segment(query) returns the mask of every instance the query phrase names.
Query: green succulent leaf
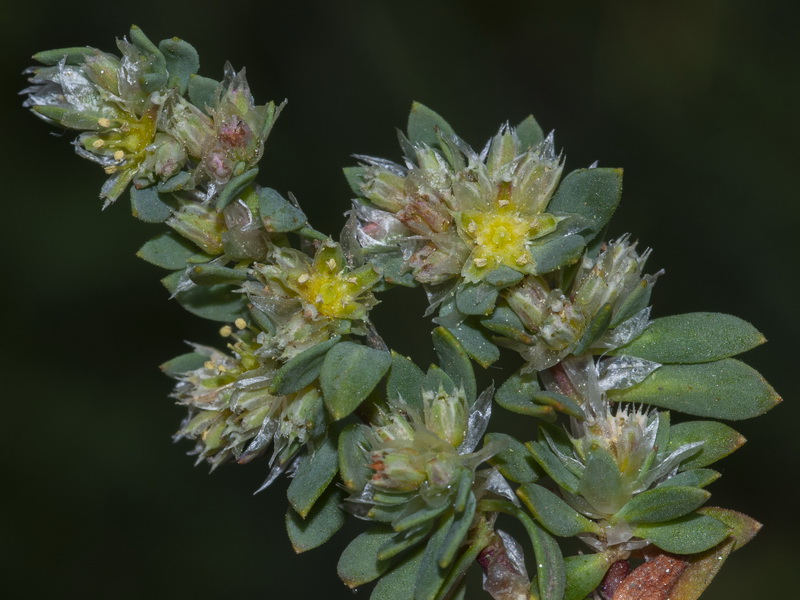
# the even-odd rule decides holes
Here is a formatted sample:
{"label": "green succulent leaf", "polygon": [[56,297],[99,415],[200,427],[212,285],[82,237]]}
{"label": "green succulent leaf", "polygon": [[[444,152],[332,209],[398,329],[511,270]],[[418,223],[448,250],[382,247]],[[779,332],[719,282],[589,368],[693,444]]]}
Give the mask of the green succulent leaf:
{"label": "green succulent leaf", "polygon": [[587,219],[588,225],[583,235],[584,241],[587,242],[594,238],[608,222],[619,204],[622,190],[622,169],[604,168],[577,169],[567,175],[560,184],[548,207],[548,212],[560,215],[577,214]]}
{"label": "green succulent leaf", "polygon": [[641,335],[624,347],[610,354],[634,356],[663,364],[685,364],[704,363],[730,357],[749,350],[765,342],[764,336],[750,324],[734,316],[720,313],[697,312],[660,318],[654,320]]}
{"label": "green succulent leaf", "polygon": [[443,327],[438,327],[432,331],[433,343],[441,368],[448,374],[456,386],[464,388],[466,397],[470,404],[474,402],[477,396],[477,387],[473,368],[469,357],[453,334]]}
{"label": "green succulent leaf", "polygon": [[287,496],[291,505],[298,514],[305,519],[313,507],[335,476],[338,470],[338,456],[335,436],[329,434],[325,441],[317,449],[313,454],[307,454],[300,458],[297,470],[287,490]]}
{"label": "green succulent leaf", "polygon": [[425,373],[409,359],[392,350],[392,361],[387,380],[387,396],[389,400],[395,401],[401,399],[411,406],[421,409],[423,405],[422,392],[425,381]]}
{"label": "green succulent leaf", "polygon": [[527,332],[519,317],[507,306],[500,305],[496,307],[490,316],[480,320],[482,326],[492,332],[515,341],[525,344],[533,344],[534,340],[531,335]]}
{"label": "green succulent leaf", "polygon": [[171,270],[184,269],[188,260],[199,252],[197,247],[183,237],[172,231],[166,231],[152,238],[142,246],[136,255],[140,258],[157,266]]}
{"label": "green succulent leaf", "polygon": [[265,227],[268,232],[283,232],[296,231],[305,225],[307,221],[306,215],[296,206],[272,188],[262,188],[258,193],[260,215]]}
{"label": "green succulent leaf", "polygon": [[542,129],[536,120],[533,115],[529,115],[521,122],[516,127],[517,136],[520,142],[521,150],[532,148],[536,148],[544,139],[544,134]]}
{"label": "green succulent leaf", "polygon": [[345,514],[340,505],[343,499],[339,490],[334,486],[330,486],[325,492],[305,519],[304,519],[289,507],[286,514],[286,528],[293,548],[298,554],[315,548],[325,543],[345,524]]}
{"label": "green succulent leaf", "polygon": [[340,476],[343,484],[348,491],[352,493],[363,489],[371,477],[371,471],[368,466],[362,449],[366,443],[363,427],[357,424],[349,424],[340,432],[338,447]]}
{"label": "green succulent leaf", "polygon": [[407,130],[409,139],[414,145],[423,144],[434,147],[439,145],[439,137],[440,133],[450,136],[454,136],[455,132],[452,128],[442,117],[432,110],[418,102],[413,102],[409,116]]}
{"label": "green succulent leaf", "polygon": [[175,378],[187,372],[200,368],[206,362],[207,358],[201,354],[194,352],[190,352],[178,356],[162,364],[160,368],[166,375]]}
{"label": "green succulent leaf", "polygon": [[158,192],[164,194],[176,192],[185,189],[193,184],[193,178],[191,173],[187,171],[181,171],[164,181],[160,182],[156,185]]}
{"label": "green succulent leaf", "polygon": [[420,549],[404,559],[398,566],[379,580],[370,596],[370,600],[414,600],[415,582],[425,554],[425,548]]}
{"label": "green succulent leaf", "polygon": [[623,483],[619,468],[610,452],[602,446],[597,446],[592,448],[586,459],[585,468],[578,487],[579,493],[601,512],[612,512],[621,507],[628,497],[627,489]]}
{"label": "green succulent leaf", "polygon": [[325,342],[317,344],[295,356],[284,364],[276,373],[271,383],[270,392],[276,395],[286,395],[296,392],[310,384],[319,377],[325,357],[329,350],[339,342],[340,336],[335,336]]}
{"label": "green succulent leaf", "polygon": [[628,295],[618,307],[614,316],[609,325],[610,328],[615,328],[622,323],[631,318],[645,308],[649,304],[652,292],[652,283],[646,279],[642,279]]}
{"label": "green succulent leaf", "polygon": [[189,80],[191,76],[197,73],[200,64],[198,53],[192,45],[178,38],[173,38],[164,40],[159,43],[159,49],[163,55],[166,63],[166,67],[169,74],[168,83],[169,87],[177,87],[181,95],[185,94],[188,88]]}
{"label": "green succulent leaf", "polygon": [[455,521],[454,513],[450,513],[447,517],[442,519],[433,535],[426,546],[421,565],[420,565],[414,585],[414,600],[434,600],[443,584],[447,574],[447,569],[441,567],[438,558],[442,555],[448,535]]}
{"label": "green succulent leaf", "polygon": [[677,486],[664,486],[638,493],[614,515],[614,521],[626,521],[632,523],[654,523],[670,521],[694,511],[707,501],[711,494],[704,490],[695,487]]}
{"label": "green succulent leaf", "polygon": [[660,488],[672,486],[688,486],[700,488],[706,487],[718,479],[721,474],[715,470],[700,468],[695,468],[679,473],[659,484]]}
{"label": "green succulent leaf", "polygon": [[517,413],[542,419],[555,420],[555,409],[547,405],[543,406],[533,401],[536,395],[541,393],[536,372],[525,373],[520,370],[508,378],[495,393],[495,401],[505,409]]}
{"label": "green succulent leaf", "polygon": [[494,307],[499,292],[496,287],[486,282],[479,282],[477,283],[467,283],[458,288],[456,295],[456,305],[459,311],[466,315],[489,315]]}
{"label": "green succulent leaf", "polygon": [[352,192],[358,197],[364,196],[362,188],[363,180],[362,178],[366,171],[365,167],[358,166],[356,167],[347,167],[343,169],[344,175],[348,184],[350,187]]}
{"label": "green succulent leaf", "polygon": [[201,286],[208,286],[220,284],[238,284],[247,279],[248,273],[243,269],[237,269],[211,264],[201,264],[191,267],[188,271],[188,277],[195,283]]}
{"label": "green succulent leaf", "polygon": [[508,434],[500,433],[488,433],[485,437],[485,445],[493,444],[506,449],[494,455],[489,461],[492,466],[496,467],[505,478],[516,483],[532,483],[544,476],[541,467],[536,463],[524,444]]}
{"label": "green succulent leaf", "polygon": [[183,279],[183,271],[177,271],[160,280],[166,289],[175,295],[175,298],[181,306],[193,314],[212,321],[233,322],[238,318],[247,315],[246,300],[243,295],[235,292],[233,287],[225,284],[205,286],[196,286],[188,290],[176,293],[178,283]]}
{"label": "green succulent leaf", "polygon": [[86,57],[94,54],[98,51],[94,48],[86,46],[87,47],[71,47],[38,52],[32,56],[34,60],[48,66],[55,66],[64,59],[66,65],[75,66],[83,64]]}
{"label": "green succulent leaf", "polygon": [[500,356],[499,350],[497,346],[491,342],[481,330],[465,322],[459,325],[446,328],[453,334],[470,357],[485,368],[489,366],[498,360]]}
{"label": "green succulent leaf", "polygon": [[582,254],[586,243],[582,236],[575,234],[562,235],[557,231],[549,236],[529,245],[529,249],[532,256],[536,274],[547,274],[578,261]]}
{"label": "green succulent leaf", "polygon": [[376,526],[362,533],[350,542],[343,552],[338,562],[337,571],[340,578],[349,588],[355,588],[376,579],[386,571],[392,564],[390,560],[381,560],[377,558],[379,549],[386,543],[391,541],[396,534],[391,528],[384,526]]}
{"label": "green succulent leaf", "polygon": [[548,489],[534,483],[526,483],[517,488],[517,494],[539,523],[551,533],[561,537],[574,537],[581,533],[599,532],[599,527],[573,509],[562,499]]}
{"label": "green succulent leaf", "polygon": [[150,61],[155,72],[166,74],[166,62],[162,53],[144,33],[138,26],[133,25],[129,33],[131,41]]}
{"label": "green succulent leaf", "polygon": [[255,179],[259,170],[257,166],[230,179],[222,190],[220,191],[216,201],[216,209],[220,212],[241,195],[245,190]]}
{"label": "green succulent leaf", "polygon": [[540,442],[533,441],[525,444],[533,457],[546,473],[561,487],[571,493],[578,493],[580,481],[560,460],[549,448]]}
{"label": "green succulent leaf", "polygon": [[485,281],[497,289],[502,289],[515,284],[522,280],[523,274],[520,272],[504,265],[501,265],[486,274]]}
{"label": "green succulent leaf", "polygon": [[742,446],[746,441],[744,437],[727,425],[714,421],[691,421],[675,425],[670,428],[670,440],[666,451],[671,452],[687,444],[698,442],[704,442],[698,452],[682,462],[679,469],[683,471],[707,466],[730,454]]}
{"label": "green succulent leaf", "polygon": [[782,400],[757,371],[734,359],[723,359],[715,362],[692,365],[665,365],[656,370],[642,382],[627,389],[609,391],[609,397],[616,402],[643,403],[699,416],[732,420],[741,420],[764,414]]}
{"label": "green succulent leaf", "polygon": [[221,93],[222,87],[221,83],[213,79],[197,75],[190,75],[188,83],[188,95],[191,102],[205,113],[209,114],[209,108],[215,107],[217,103],[217,99]]}
{"label": "green succulent leaf", "polygon": [[734,550],[738,550],[752,540],[762,527],[762,524],[745,514],[740,512],[718,507],[703,507],[696,512],[716,519],[724,523],[731,529],[730,536],[734,541]]}
{"label": "green succulent leaf", "polygon": [[469,492],[466,503],[463,511],[457,514],[443,542],[438,555],[438,565],[443,569],[450,567],[467,535],[474,518],[476,510],[476,499],[473,493]]}
{"label": "green succulent leaf", "polygon": [[425,376],[424,387],[425,390],[438,391],[440,387],[450,394],[454,393],[456,388],[455,384],[448,374],[442,369],[436,365],[431,365],[428,370]]}
{"label": "green succulent leaf", "polygon": [[377,556],[379,560],[388,560],[416,545],[426,538],[432,529],[434,524],[434,520],[429,520],[412,529],[395,533],[392,538],[380,547]]}
{"label": "green succulent leaf", "polygon": [[36,113],[67,128],[81,130],[96,130],[98,126],[98,120],[103,116],[98,113],[92,113],[84,111],[80,111],[64,107],[44,105],[30,107]]}
{"label": "green succulent leaf", "polygon": [[679,554],[693,554],[705,551],[715,546],[727,538],[731,530],[728,526],[719,520],[702,514],[693,513],[672,521],[656,523],[645,523],[639,524],[632,528],[633,534],[638,537],[649,540],[655,545],[668,552]]}
{"label": "green succulent leaf", "polygon": [[536,523],[531,521],[526,528],[531,538],[534,549],[535,558],[537,565],[536,582],[541,600],[562,600],[565,591],[566,581],[565,563],[559,545],[547,532]]}
{"label": "green succulent leaf", "polygon": [[613,561],[607,552],[572,556],[564,558],[566,581],[564,600],[584,600],[598,587]]}
{"label": "green succulent leaf", "polygon": [[150,186],[145,188],[139,189],[135,187],[131,187],[131,203],[133,216],[147,223],[163,223],[172,216],[174,208],[174,202],[169,196],[160,194],[156,186]]}
{"label": "green succulent leaf", "polygon": [[320,380],[326,407],[334,420],[342,419],[351,413],[369,394],[377,385],[389,369],[392,362],[392,354],[351,342],[342,342],[330,350],[324,360],[320,374]]}

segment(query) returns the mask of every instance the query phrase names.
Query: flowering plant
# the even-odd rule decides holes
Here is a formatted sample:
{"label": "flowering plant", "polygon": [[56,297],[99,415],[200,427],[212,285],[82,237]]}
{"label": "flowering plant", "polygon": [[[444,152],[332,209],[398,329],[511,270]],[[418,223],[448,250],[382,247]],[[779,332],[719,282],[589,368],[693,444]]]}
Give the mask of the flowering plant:
{"label": "flowering plant", "polygon": [[[37,53],[24,105],[50,124],[78,131],[76,153],[101,165],[109,177],[99,194],[108,207],[129,189],[134,217],[168,227],[141,247],[139,257],[170,272],[161,282],[180,305],[200,317],[220,322],[226,350],[199,345],[161,366],[177,382],[172,396],[189,411],[176,436],[194,441],[193,454],[215,468],[227,462],[267,461],[263,490],[284,472],[290,473],[286,530],[297,553],[317,548],[336,534],[350,514],[369,525],[347,545],[337,566],[341,579],[352,588],[375,581],[373,600],[433,600],[465,597],[467,570],[482,569],[484,590],[496,600],[698,598],[731,552],[748,543],[761,524],[734,510],[709,506],[708,486],[721,475],[709,467],[741,446],[744,438],[724,422],[761,416],[781,400],[756,371],[732,357],[765,341],[750,324],[728,314],[696,313],[651,319],[650,294],[660,273],[644,274],[649,251],[640,253],[627,235],[606,242],[603,234],[620,200],[622,171],[593,166],[566,173],[552,134],[545,136],[533,117],[504,127],[477,153],[434,111],[415,103],[400,141],[404,164],[362,155],[344,172],[356,196],[345,228],[336,240],[312,228],[294,197],[255,183],[265,142],[283,105],[254,103],[244,74],[227,65],[221,82],[197,75],[199,60],[194,47],[176,37],[154,44],[135,26],[118,45],[121,57],[84,46]],[[411,359],[389,349],[369,317],[382,295],[396,286],[421,287],[427,295],[438,364],[423,370]],[[503,348],[518,367],[481,391],[473,362],[485,369],[499,360]],[[495,407],[523,416],[529,433],[521,439],[491,427]],[[497,526],[509,517],[518,520],[530,543],[524,545]],[[561,537],[581,540],[584,551],[565,557]]]}

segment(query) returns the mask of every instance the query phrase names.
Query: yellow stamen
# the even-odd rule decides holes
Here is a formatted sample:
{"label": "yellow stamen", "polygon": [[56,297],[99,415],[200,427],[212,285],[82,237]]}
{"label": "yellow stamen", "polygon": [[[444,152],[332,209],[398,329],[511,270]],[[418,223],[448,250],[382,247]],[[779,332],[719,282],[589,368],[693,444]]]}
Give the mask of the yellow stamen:
{"label": "yellow stamen", "polygon": [[239,329],[241,330],[246,328],[247,326],[247,322],[242,318],[238,318],[235,322],[235,326]]}
{"label": "yellow stamen", "polygon": [[309,281],[310,277],[308,274],[304,273],[305,274],[301,274],[298,278],[298,283],[303,284],[307,283]]}
{"label": "yellow stamen", "polygon": [[123,159],[125,155],[124,151],[120,150],[116,150],[118,151],[114,152],[113,156],[116,161],[119,161]]}
{"label": "yellow stamen", "polygon": [[111,121],[107,118],[103,117],[98,119],[98,124],[102,127],[106,128],[110,127],[111,123]]}
{"label": "yellow stamen", "polygon": [[96,148],[100,148],[105,145],[105,141],[102,139],[96,139],[92,144],[93,147]]}
{"label": "yellow stamen", "polygon": [[228,337],[232,335],[232,329],[229,325],[224,325],[219,331],[220,336],[224,337]]}

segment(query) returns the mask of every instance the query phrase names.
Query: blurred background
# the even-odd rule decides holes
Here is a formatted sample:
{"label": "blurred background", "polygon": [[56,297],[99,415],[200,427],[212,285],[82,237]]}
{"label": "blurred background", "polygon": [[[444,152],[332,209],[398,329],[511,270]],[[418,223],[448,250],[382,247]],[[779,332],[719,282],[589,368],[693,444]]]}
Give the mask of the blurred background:
{"label": "blurred background", "polygon": [[[32,598],[368,598],[368,589],[354,595],[337,580],[334,563],[349,536],[341,533],[323,548],[295,557],[284,532],[285,480],[263,494],[251,495],[266,475],[267,465],[226,466],[211,475],[185,454],[191,444],[170,441],[183,415],[167,396],[172,386],[156,366],[186,349],[183,340],[215,343],[216,328],[182,312],[157,281],[164,273],[133,256],[138,247],[161,229],[133,220],[126,197],[102,213],[98,197],[103,171],[71,153],[72,134],[60,135],[21,109],[22,71],[37,50],[86,44],[115,52],[114,42],[135,22],[154,40],[178,35],[200,50],[202,75],[220,77],[225,59],[246,69],[258,101],[290,99],[269,142],[259,182],[296,195],[319,230],[339,231],[351,195],[339,170],[360,153],[399,159],[394,128],[403,127],[412,99],[439,111],[469,143],[480,148],[503,121],[518,122],[532,112],[565,151],[567,170],[591,164],[625,167],[625,192],[610,233],[632,232],[644,247],[654,247],[648,271],[667,270],[654,290],[654,316],[702,310],[732,313],[756,324],[771,342],[745,356],[787,401],[761,419],[734,424],[751,442],[720,464],[725,477],[712,486],[712,503],[743,511],[767,524],[754,543],[734,555],[703,598],[789,598],[800,588],[797,560],[798,386],[795,378],[800,206],[797,183],[800,89],[799,4],[785,0],[715,0],[559,2],[381,1],[309,2],[110,2],[41,0],[0,6],[2,79],[4,240],[10,255],[2,295],[5,340],[0,511],[0,561],[6,598]],[[431,357],[427,330],[405,337],[425,308],[417,290],[389,299],[373,313],[389,344],[425,364]]]}

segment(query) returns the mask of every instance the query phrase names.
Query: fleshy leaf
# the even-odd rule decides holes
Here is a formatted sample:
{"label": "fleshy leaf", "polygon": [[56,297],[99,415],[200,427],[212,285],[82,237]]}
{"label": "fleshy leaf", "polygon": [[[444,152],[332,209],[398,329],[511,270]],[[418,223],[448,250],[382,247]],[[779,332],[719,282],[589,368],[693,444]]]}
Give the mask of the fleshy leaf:
{"label": "fleshy leaf", "polygon": [[173,38],[164,40],[159,43],[159,49],[164,56],[168,73],[169,71],[168,85],[172,87],[177,87],[182,96],[187,92],[190,77],[196,73],[199,68],[199,57],[197,52],[192,45],[178,38]]}
{"label": "fleshy leaf", "polygon": [[641,335],[624,347],[611,353],[635,356],[664,364],[691,364],[708,362],[730,357],[749,350],[765,342],[764,336],[750,324],[734,316],[720,313],[697,312],[660,318],[654,320]]}
{"label": "fleshy leaf", "polygon": [[608,396],[616,402],[644,403],[664,408],[677,410],[693,415],[732,420],[748,419],[763,414],[779,403],[781,399],[757,371],[735,359],[723,359],[715,362],[692,365],[664,365],[642,382],[630,388],[610,391]]}
{"label": "fleshy leaf", "polygon": [[443,327],[437,327],[432,333],[433,344],[438,358],[440,367],[450,376],[456,386],[464,388],[467,401],[472,404],[477,396],[477,388],[473,368],[469,357],[453,334]]}
{"label": "fleshy leaf", "polygon": [[287,497],[292,507],[301,517],[306,518],[313,507],[335,476],[338,470],[338,456],[336,444],[333,435],[329,434],[325,441],[317,449],[313,454],[307,454],[300,459],[299,465],[287,491]]}
{"label": "fleshy leaf", "polygon": [[675,520],[661,523],[640,524],[633,527],[634,535],[650,541],[655,545],[668,552],[679,554],[693,554],[707,550],[722,542],[730,533],[730,528],[719,520],[705,515],[694,513]]}
{"label": "fleshy leaf", "polygon": [[185,373],[199,368],[208,360],[206,356],[196,352],[190,352],[178,356],[162,364],[160,368],[165,374],[171,377],[176,377]]}
{"label": "fleshy leaf", "polygon": [[423,407],[422,392],[425,381],[425,373],[408,358],[392,351],[392,361],[387,380],[387,396],[389,400],[397,400],[401,398],[404,402],[419,409]]}
{"label": "fleshy leaf", "polygon": [[724,523],[731,528],[730,535],[735,543],[734,550],[738,550],[752,540],[762,527],[762,524],[745,514],[740,512],[718,507],[704,507],[696,511],[701,514],[712,517]]}
{"label": "fleshy leaf", "polygon": [[564,558],[566,578],[566,586],[564,600],[584,600],[599,586],[612,561],[607,553],[590,554],[572,556]]}
{"label": "fleshy leaf", "polygon": [[587,243],[606,225],[616,209],[621,197],[622,185],[622,169],[602,168],[591,169],[578,169],[568,174],[562,181],[548,207],[548,212],[560,215],[578,214],[586,219],[589,224],[582,236]]}
{"label": "fleshy leaf", "polygon": [[305,214],[297,207],[272,188],[262,188],[258,194],[260,215],[266,230],[270,232],[284,232],[295,231],[304,226],[307,221]]}
{"label": "fleshy leaf", "polygon": [[377,559],[379,548],[394,537],[395,533],[391,528],[384,526],[376,526],[362,533],[350,542],[343,552],[339,560],[337,568],[338,575],[348,587],[354,588],[374,580],[385,572],[391,565],[391,561]]}
{"label": "fleshy leaf", "polygon": [[537,481],[542,475],[541,469],[524,445],[515,438],[507,434],[501,433],[490,433],[485,435],[486,445],[492,443],[505,449],[492,457],[488,463],[497,468],[504,477],[515,483],[529,483]]}
{"label": "fleshy leaf", "polygon": [[325,342],[317,344],[295,356],[285,363],[274,376],[270,389],[273,394],[280,395],[287,395],[303,388],[318,378],[327,352],[340,341],[338,335]]}
{"label": "fleshy leaf", "polygon": [[448,327],[448,329],[456,338],[467,353],[472,358],[479,364],[485,368],[489,366],[498,360],[500,355],[498,347],[489,340],[483,332],[470,325],[469,326],[466,322],[454,327]]}
{"label": "fleshy leaf", "polygon": [[340,432],[338,447],[340,476],[346,489],[352,493],[363,489],[368,482],[372,473],[367,464],[362,448],[366,445],[366,440],[363,429],[359,424],[350,424]]}
{"label": "fleshy leaf", "polygon": [[683,516],[698,508],[707,501],[711,494],[704,490],[695,487],[677,486],[657,487],[657,488],[645,491],[635,496],[613,516],[615,520],[636,523],[653,523],[670,521]]}
{"label": "fleshy leaf", "polygon": [[717,480],[721,475],[720,473],[711,469],[697,468],[684,471],[679,473],[659,484],[659,487],[678,486],[689,486],[701,488],[705,487]]}
{"label": "fleshy leaf", "polygon": [[597,526],[572,508],[561,498],[549,490],[534,483],[525,483],[517,490],[517,494],[539,523],[555,535],[562,537],[574,537],[581,533],[599,532]]}
{"label": "fleshy leaf", "polygon": [[286,514],[286,527],[293,548],[298,554],[320,546],[330,539],[344,524],[345,514],[340,505],[342,501],[341,492],[334,486],[330,486],[304,520],[293,509],[289,508]]}
{"label": "fleshy leaf", "polygon": [[421,548],[413,554],[409,556],[389,573],[381,578],[373,590],[369,600],[410,600],[414,599],[415,581],[426,549]]}
{"label": "fleshy leaf", "polygon": [[667,451],[671,452],[684,445],[699,442],[704,442],[698,452],[682,462],[679,469],[683,471],[707,466],[730,454],[742,446],[746,441],[743,436],[725,424],[714,421],[691,421],[675,425],[670,428],[670,439]]}
{"label": "fleshy leaf", "polygon": [[516,127],[516,131],[520,144],[520,150],[524,151],[529,148],[536,148],[544,139],[544,134],[542,129],[533,116],[529,115],[521,122]]}
{"label": "fleshy leaf", "polygon": [[155,185],[140,189],[131,187],[131,198],[132,212],[133,216],[147,223],[163,223],[173,215],[173,204],[167,195],[160,195]]}
{"label": "fleshy leaf", "polygon": [[326,407],[334,420],[342,419],[351,413],[369,394],[377,385],[389,369],[392,359],[389,353],[351,342],[341,342],[328,353],[322,365],[320,380]]}
{"label": "fleshy leaf", "polygon": [[446,135],[451,136],[456,135],[452,128],[442,117],[432,110],[418,102],[414,102],[409,115],[407,131],[409,140],[414,144],[425,144],[432,147],[439,145],[439,132]]}
{"label": "fleshy leaf", "polygon": [[144,244],[137,253],[138,257],[162,268],[174,270],[185,268],[187,260],[198,253],[199,249],[183,237],[172,231],[166,231],[156,236]]}

